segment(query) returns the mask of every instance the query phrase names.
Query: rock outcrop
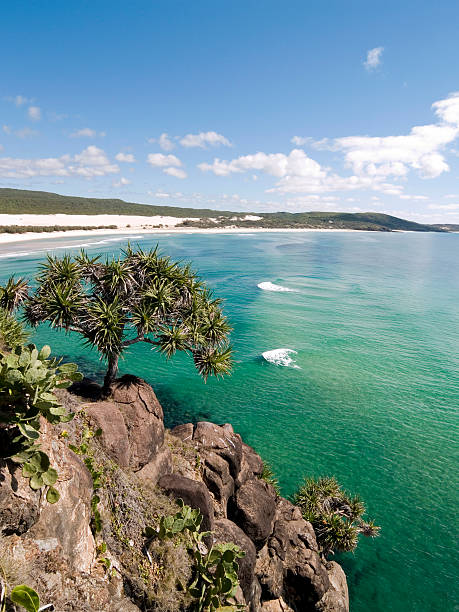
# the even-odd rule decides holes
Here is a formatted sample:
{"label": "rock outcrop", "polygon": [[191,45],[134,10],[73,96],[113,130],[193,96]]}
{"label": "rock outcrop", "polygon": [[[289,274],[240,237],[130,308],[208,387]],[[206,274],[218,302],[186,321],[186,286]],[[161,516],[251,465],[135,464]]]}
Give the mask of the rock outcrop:
{"label": "rock outcrop", "polygon": [[[279,496],[271,484],[262,479],[263,462],[253,449],[245,444],[229,424],[219,425],[207,422],[181,424],[169,433],[164,430],[162,409],[151,387],[136,377],[123,377],[116,382],[108,399],[79,405],[80,412],[63,437],[59,429],[46,423],[43,430],[43,448],[59,472],[58,488],[62,498],[52,506],[45,501],[43,493],[31,490],[17,465],[7,460],[0,463],[0,557],[22,567],[25,580],[40,592],[44,603],[54,603],[56,611],[130,612],[155,609],[154,599],[148,593],[148,572],[158,571],[145,558],[143,531],[158,514],[167,513],[166,505],[179,498],[203,513],[203,529],[211,531],[214,542],[234,542],[246,553],[239,563],[239,588],[236,599],[252,612],[349,612],[346,577],[338,564],[326,561],[320,556],[314,532],[297,507]],[[105,527],[99,535],[91,522],[93,515],[93,480],[82,459],[68,448],[67,435],[78,444],[78,428],[88,427],[93,431],[99,430],[91,460],[94,465],[104,465],[107,491],[98,494],[99,508]],[[171,548],[176,564],[181,561]]]}

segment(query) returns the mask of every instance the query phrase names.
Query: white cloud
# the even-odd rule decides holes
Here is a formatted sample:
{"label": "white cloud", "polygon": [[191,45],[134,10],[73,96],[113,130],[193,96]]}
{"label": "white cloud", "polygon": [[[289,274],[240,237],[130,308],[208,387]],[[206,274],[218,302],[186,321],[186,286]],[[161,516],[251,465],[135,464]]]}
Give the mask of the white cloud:
{"label": "white cloud", "polygon": [[429,210],[430,209],[439,210],[446,210],[444,211],[453,210],[459,210],[459,204],[451,204],[443,205],[432,204],[428,205]]}
{"label": "white cloud", "polygon": [[13,132],[12,131],[11,127],[7,125],[3,125],[2,128],[3,132],[8,135],[9,135]]}
{"label": "white cloud", "polygon": [[216,158],[212,164],[202,163],[197,166],[203,171],[211,171],[218,176],[227,176],[233,173],[241,173],[254,170],[261,171],[279,179],[275,187],[267,190],[269,192],[294,193],[302,192],[307,193],[362,189],[372,189],[377,188],[386,193],[397,194],[403,191],[401,187],[387,183],[383,183],[379,180],[375,181],[373,177],[362,177],[358,176],[342,177],[335,174],[330,174],[328,169],[321,166],[318,162],[307,156],[303,150],[294,149],[287,155],[281,153],[271,154],[260,152],[253,155],[244,156],[228,161]]}
{"label": "white cloud", "polygon": [[30,106],[28,109],[28,114],[29,118],[35,121],[37,121],[41,119],[41,110],[39,107],[35,106]]}
{"label": "white cloud", "polygon": [[171,197],[171,194],[166,192],[158,192],[160,191],[156,192],[153,195],[158,198],[167,198]]}
{"label": "white cloud", "polygon": [[403,177],[407,175],[410,169],[416,170],[422,178],[435,178],[444,172],[448,171],[449,167],[442,152],[446,146],[456,140],[459,135],[459,92],[451,94],[448,98],[434,103],[432,107],[440,120],[438,123],[412,127],[408,135],[379,137],[361,136],[354,136],[335,139],[332,145],[334,150],[340,150],[344,152],[346,165],[352,168],[356,174],[384,178],[391,176],[398,177]]}
{"label": "white cloud", "polygon": [[188,134],[180,140],[180,144],[185,147],[194,147],[205,148],[208,146],[206,145],[215,146],[221,145],[226,146],[232,146],[229,140],[222,135],[212,131],[208,132],[202,132],[198,134]]}
{"label": "white cloud", "polygon": [[111,184],[115,187],[122,187],[130,184],[131,182],[131,181],[124,177],[121,177],[119,181],[115,181]]}
{"label": "white cloud", "polygon": [[164,173],[177,178],[181,179],[185,179],[187,176],[187,174],[183,169],[174,167],[168,167],[163,170]]}
{"label": "white cloud", "polygon": [[370,49],[367,53],[366,59],[363,64],[367,71],[372,71],[376,69],[381,63],[381,57],[384,50],[384,47],[381,46]]}
{"label": "white cloud", "polygon": [[162,149],[166,151],[170,151],[174,149],[175,147],[174,143],[171,141],[167,133],[162,133],[159,138],[158,141],[159,145]]}
{"label": "white cloud", "polygon": [[[213,163],[201,163],[198,167],[203,171],[210,171],[219,176],[252,171],[260,171],[278,178],[278,183],[267,192],[296,193],[321,193],[329,191],[342,191],[363,189],[379,191],[387,195],[403,195],[403,182],[409,173],[414,170],[422,179],[435,178],[448,171],[449,166],[445,158],[445,149],[459,137],[459,91],[435,103],[431,106],[439,120],[435,123],[413,127],[407,135],[377,137],[373,136],[352,136],[314,141],[298,136],[291,139],[298,143],[310,143],[314,148],[343,153],[344,165],[352,170],[352,176],[340,176],[311,158],[302,149],[293,149],[289,154],[260,152],[230,160],[214,159]],[[421,200],[426,196],[407,196],[402,199]]]}
{"label": "white cloud", "polygon": [[149,154],[147,158],[147,162],[154,167],[165,167],[169,166],[180,167],[182,164],[180,160],[176,156],[172,155],[166,155],[159,153],[154,154]]}
{"label": "white cloud", "polygon": [[404,194],[399,196],[401,197],[399,198],[406,200],[415,200],[419,201],[428,200],[428,198],[427,196],[419,195],[414,195]]}
{"label": "white cloud", "polygon": [[313,140],[309,137],[293,136],[290,142],[295,145],[298,146],[302,146],[306,144],[308,144]]}
{"label": "white cloud", "polygon": [[75,131],[75,132],[70,133],[69,137],[74,138],[88,138],[103,137],[107,136],[105,132],[100,132],[98,133],[97,131],[87,127]]}
{"label": "white cloud", "polygon": [[81,176],[87,178],[102,176],[119,172],[119,167],[115,164],[111,164],[105,152],[94,146],[89,146],[80,153],[74,156],[64,155],[58,158],[39,158],[31,159],[9,158],[0,158],[0,176],[10,178],[28,178],[38,176]]}
{"label": "white cloud", "polygon": [[127,153],[119,152],[115,157],[116,160],[120,162],[131,163],[135,163],[135,158],[133,154],[129,153]]}

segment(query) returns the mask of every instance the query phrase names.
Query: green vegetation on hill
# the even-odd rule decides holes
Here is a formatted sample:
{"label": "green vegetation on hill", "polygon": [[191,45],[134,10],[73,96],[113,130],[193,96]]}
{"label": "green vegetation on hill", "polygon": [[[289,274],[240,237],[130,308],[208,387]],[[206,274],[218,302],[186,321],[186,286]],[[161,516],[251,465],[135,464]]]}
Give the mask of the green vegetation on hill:
{"label": "green vegetation on hill", "polygon": [[[281,212],[261,213],[237,212],[140,204],[127,202],[117,199],[102,199],[65,196],[46,192],[9,189],[0,189],[0,214],[55,214],[59,213],[92,215],[101,214],[153,216],[159,215],[183,218],[191,217],[197,220],[184,220],[181,226],[205,228],[228,227],[281,229],[286,228],[298,229],[303,228],[350,229],[376,231],[432,231],[441,232],[448,231],[447,226],[421,224],[380,213],[305,212],[297,213]],[[262,216],[259,220],[245,220],[245,214]]]}
{"label": "green vegetation on hill", "polygon": [[231,216],[235,214],[228,211],[216,211],[208,209],[200,209],[160,206],[132,203],[117,199],[106,199],[65,196],[48,192],[22,190],[3,188],[0,192],[0,213],[5,214],[58,214],[56,213],[91,215],[104,214],[154,216],[159,215],[180,217],[214,217],[218,215]]}
{"label": "green vegetation on hill", "polygon": [[60,226],[56,225],[50,226],[24,226],[12,225],[8,226],[0,225],[0,233],[17,234],[21,234],[29,232],[40,233],[62,231],[86,230],[105,229],[117,229],[117,225],[113,224],[114,225],[88,226]]}

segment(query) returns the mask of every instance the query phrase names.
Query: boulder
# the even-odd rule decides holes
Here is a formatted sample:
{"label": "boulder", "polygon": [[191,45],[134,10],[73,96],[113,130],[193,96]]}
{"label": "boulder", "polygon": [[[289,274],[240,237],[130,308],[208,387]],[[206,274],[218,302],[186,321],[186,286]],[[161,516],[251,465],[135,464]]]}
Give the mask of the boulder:
{"label": "boulder", "polygon": [[245,556],[238,560],[239,569],[238,572],[239,582],[243,592],[247,604],[251,605],[257,598],[259,586],[254,573],[256,561],[256,550],[254,544],[242,530],[234,523],[227,519],[220,519],[215,521],[213,534],[215,542],[232,542],[245,552]]}
{"label": "boulder", "polygon": [[240,471],[236,480],[236,485],[239,487],[244,484],[248,480],[261,476],[263,472],[263,461],[261,458],[251,447],[244,443],[242,443],[242,458]]}
{"label": "boulder", "polygon": [[128,433],[129,444],[131,451],[131,467],[135,470],[148,463],[162,446],[164,441],[164,435],[163,410],[151,386],[141,379],[136,377],[126,375],[116,381],[111,388],[111,399],[116,403],[124,418]]}
{"label": "boulder", "polygon": [[233,494],[235,489],[234,481],[230,473],[228,462],[216,453],[212,452],[205,453],[205,459],[203,473],[203,478],[205,483],[209,490],[214,496],[217,503],[218,514],[225,518],[227,513],[227,503],[229,499]]}
{"label": "boulder", "polygon": [[257,562],[256,573],[260,581],[265,598],[275,599],[282,598],[293,608],[299,610],[313,609],[315,605],[324,595],[330,587],[330,583],[326,569],[319,556],[315,536],[311,525],[302,518],[300,510],[285,499],[279,498],[277,502],[273,532],[264,548],[260,552]]}
{"label": "boulder", "polygon": [[232,502],[230,509],[230,516],[243,530],[251,539],[255,544],[258,550],[262,547],[272,532],[276,507],[276,493],[272,485],[260,479],[253,479],[248,481],[237,490]]}
{"label": "boulder", "polygon": [[22,477],[22,470],[21,466],[9,460],[0,460],[0,533],[4,535],[18,534],[19,535],[25,532],[33,526],[38,520],[40,513],[40,493],[31,489],[28,483],[28,480]]}
{"label": "boulder", "polygon": [[278,599],[266,601],[262,603],[261,612],[294,612],[292,608],[291,609],[282,598],[278,598]]}
{"label": "boulder", "polygon": [[192,423],[185,423],[187,424],[182,424],[175,427],[170,431],[171,434],[184,442],[191,442],[192,438],[193,438],[194,426]]}
{"label": "boulder", "polygon": [[170,449],[165,444],[162,449],[160,449],[153,459],[141,468],[136,474],[141,481],[150,487],[154,487],[162,477],[173,472],[172,454]]}
{"label": "boulder", "polygon": [[86,414],[90,425],[93,430],[101,429],[102,433],[99,439],[106,452],[120,467],[125,468],[130,466],[131,462],[131,450],[128,435],[128,431],[122,414],[114,402],[105,401],[88,405],[86,409]]}
{"label": "boulder", "polygon": [[124,376],[113,383],[109,400],[91,404],[86,408],[86,413],[93,428],[102,430],[101,442],[107,452],[120,467],[129,467],[135,471],[139,470],[153,459],[162,447],[164,442],[164,428],[162,407],[156,397],[153,390],[145,381],[133,376]]}
{"label": "boulder", "polygon": [[91,502],[93,489],[91,476],[80,458],[70,451],[66,443],[54,437],[52,433],[52,426],[47,423],[43,425],[42,448],[49,456],[51,465],[58,471],[59,477],[55,486],[60,494],[60,500],[55,504],[49,504],[43,498],[39,519],[27,532],[26,537],[38,541],[44,542],[43,547],[52,546],[55,541],[60,548],[60,554],[70,566],[79,572],[89,572],[94,559],[95,551],[95,542],[90,528],[91,512]]}
{"label": "boulder", "polygon": [[349,597],[346,577],[344,571],[338,563],[331,561],[326,564],[330,587],[316,605],[316,610],[320,612],[349,612]]}
{"label": "boulder", "polygon": [[206,451],[214,452],[219,455],[228,462],[232,478],[237,478],[240,472],[242,457],[242,442],[239,435],[234,433],[232,426],[228,424],[219,426],[208,422],[198,422],[193,434],[193,444],[205,455]]}
{"label": "boulder", "polygon": [[214,514],[212,502],[209,492],[203,482],[194,480],[175,474],[170,474],[162,477],[158,483],[159,487],[163,489],[177,499],[182,499],[184,503],[196,509],[200,510],[203,516],[202,527],[202,531],[212,531],[214,523]]}

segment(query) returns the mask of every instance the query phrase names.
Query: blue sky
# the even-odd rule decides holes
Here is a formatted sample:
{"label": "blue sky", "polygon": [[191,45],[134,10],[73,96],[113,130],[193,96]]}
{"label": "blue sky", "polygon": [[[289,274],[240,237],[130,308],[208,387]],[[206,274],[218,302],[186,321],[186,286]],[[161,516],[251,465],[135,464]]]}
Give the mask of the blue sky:
{"label": "blue sky", "polygon": [[118,197],[129,201],[235,210],[333,210],[386,212],[420,221],[459,222],[459,4],[456,0],[404,2],[231,0],[105,1],[23,0],[2,5],[0,37],[3,58],[0,85],[0,186],[44,190],[67,194],[98,197]]}

